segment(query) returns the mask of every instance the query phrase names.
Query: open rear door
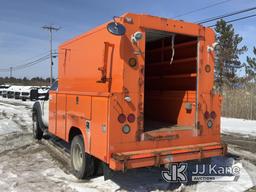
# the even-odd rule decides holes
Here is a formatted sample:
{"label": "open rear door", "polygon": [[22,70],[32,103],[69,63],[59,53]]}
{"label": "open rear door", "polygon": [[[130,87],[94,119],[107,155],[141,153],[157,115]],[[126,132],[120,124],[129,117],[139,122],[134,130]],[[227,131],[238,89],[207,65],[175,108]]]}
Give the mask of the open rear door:
{"label": "open rear door", "polygon": [[196,130],[197,122],[198,84],[198,40],[196,36],[190,36],[163,31],[147,29],[146,32],[145,67],[145,83],[144,106],[144,138],[152,139],[156,138],[167,139],[175,139],[179,136],[173,133],[182,130]]}

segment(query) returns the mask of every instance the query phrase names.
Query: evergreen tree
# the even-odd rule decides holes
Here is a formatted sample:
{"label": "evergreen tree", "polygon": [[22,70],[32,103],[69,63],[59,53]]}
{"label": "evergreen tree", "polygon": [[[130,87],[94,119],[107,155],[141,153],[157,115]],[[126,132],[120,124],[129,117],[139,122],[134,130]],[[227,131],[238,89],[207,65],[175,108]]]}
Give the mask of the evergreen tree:
{"label": "evergreen tree", "polygon": [[247,47],[245,46],[239,47],[239,46],[243,39],[239,34],[236,34],[234,28],[232,24],[228,24],[223,20],[219,20],[216,25],[215,29],[216,33],[216,40],[218,43],[218,48],[215,53],[216,54],[215,69],[215,75],[216,85],[222,92],[223,85],[225,84],[231,86],[229,87],[234,87],[235,84],[239,78],[238,78],[236,73],[238,68],[240,68],[243,66],[239,58],[240,55],[247,51]]}
{"label": "evergreen tree", "polygon": [[245,70],[247,77],[247,81],[251,81],[249,82],[254,83],[256,82],[256,47],[253,48],[254,57],[248,57],[247,55],[247,62]]}

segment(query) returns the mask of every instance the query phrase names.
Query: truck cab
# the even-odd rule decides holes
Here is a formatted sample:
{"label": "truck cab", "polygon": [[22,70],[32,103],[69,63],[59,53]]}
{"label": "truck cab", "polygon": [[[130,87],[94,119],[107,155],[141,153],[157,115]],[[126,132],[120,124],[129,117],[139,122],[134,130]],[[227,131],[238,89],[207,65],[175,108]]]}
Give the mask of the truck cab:
{"label": "truck cab", "polygon": [[[90,31],[64,43],[59,47],[58,76],[58,87],[49,91],[49,102],[47,106],[39,107],[41,111],[34,115],[35,132],[45,129],[52,134],[71,144],[71,163],[75,176],[81,179],[92,176],[97,168],[96,162],[100,162],[111,170],[117,171],[142,167],[157,166],[170,163],[206,158],[214,156],[224,155],[226,151],[226,145],[222,143],[220,138],[221,96],[213,89],[214,75],[214,52],[215,34],[211,29],[196,24],[153,16],[127,13],[108,22]],[[48,106],[49,112],[47,125],[42,122],[43,115],[39,116]],[[35,137],[41,140],[42,133]],[[40,106],[46,102],[39,102]]]}

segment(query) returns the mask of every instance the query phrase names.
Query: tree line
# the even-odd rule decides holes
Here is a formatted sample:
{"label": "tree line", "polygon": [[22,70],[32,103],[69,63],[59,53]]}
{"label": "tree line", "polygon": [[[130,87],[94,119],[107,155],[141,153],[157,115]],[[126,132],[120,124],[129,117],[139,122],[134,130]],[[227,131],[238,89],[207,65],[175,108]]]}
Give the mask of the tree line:
{"label": "tree line", "polygon": [[3,84],[21,85],[26,86],[49,86],[50,78],[35,77],[31,78],[24,77],[24,78],[7,77],[0,77],[0,85]]}

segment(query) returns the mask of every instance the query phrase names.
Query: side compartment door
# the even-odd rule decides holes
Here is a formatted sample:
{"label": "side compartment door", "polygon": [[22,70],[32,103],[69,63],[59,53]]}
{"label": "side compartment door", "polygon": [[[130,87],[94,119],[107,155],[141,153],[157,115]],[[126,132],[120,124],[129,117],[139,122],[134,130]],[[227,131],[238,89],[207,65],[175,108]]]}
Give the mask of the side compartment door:
{"label": "side compartment door", "polygon": [[56,134],[56,112],[57,98],[56,94],[57,95],[56,91],[50,91],[49,98],[49,122],[48,131],[53,134]]}
{"label": "side compartment door", "polygon": [[56,136],[57,136],[62,139],[65,139],[66,127],[66,94],[59,94],[58,92],[57,97],[57,113],[56,132]]}
{"label": "side compartment door", "polygon": [[107,150],[108,152],[107,146],[108,126],[108,98],[100,97],[92,97],[92,106],[91,133],[91,154],[100,159],[104,161],[108,160],[107,159]]}

